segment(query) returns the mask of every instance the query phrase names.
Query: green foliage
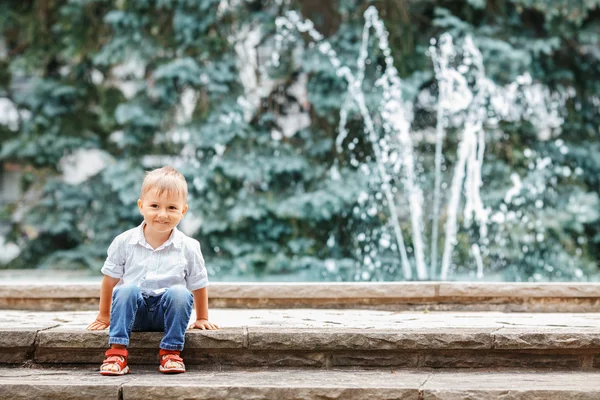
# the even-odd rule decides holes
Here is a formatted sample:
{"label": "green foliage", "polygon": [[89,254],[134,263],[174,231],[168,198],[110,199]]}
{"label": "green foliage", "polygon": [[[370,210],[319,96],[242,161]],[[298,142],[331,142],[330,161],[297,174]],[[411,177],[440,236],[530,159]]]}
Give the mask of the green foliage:
{"label": "green foliage", "polygon": [[[135,205],[144,171],[172,159],[189,182],[190,217],[201,221],[193,235],[201,241],[211,275],[224,279],[402,280],[395,240],[377,171],[372,145],[364,134],[364,122],[355,104],[348,109],[346,148],[352,143],[353,150],[339,153],[336,147],[340,110],[347,98],[348,84],[304,33],[290,32],[297,42],[284,42],[278,67],[265,62],[271,55],[277,35],[275,20],[289,9],[313,19],[345,66],[356,74],[366,7],[374,5],[385,22],[395,66],[403,80],[403,99],[414,106],[413,130],[433,129],[436,113],[420,105],[422,93],[437,93],[433,67],[426,53],[431,39],[449,31],[459,44],[469,35],[482,53],[487,75],[498,85],[509,84],[525,72],[557,93],[571,93],[562,114],[564,121],[560,135],[565,147],[537,137],[537,128],[531,121],[510,121],[488,131],[483,192],[485,205],[512,217],[501,223],[491,222],[483,254],[486,273],[508,280],[596,280],[600,250],[600,145],[598,139],[600,80],[598,1],[532,0],[410,2],[347,0],[329,3],[255,1],[235,2],[180,0],[59,0],[7,2],[0,4],[0,38],[7,54],[0,54],[0,97],[9,100],[21,113],[17,128],[0,124],[0,162],[18,163],[25,172],[23,201],[8,207],[12,214],[10,238],[24,250],[11,267],[100,268],[108,245],[115,235],[141,222]],[[110,160],[103,170],[77,184],[66,184],[61,177],[61,160],[79,149],[99,149]],[[363,87],[367,106],[378,125],[381,88],[375,84],[385,65],[385,54],[372,37]],[[478,226],[465,224],[462,216],[453,260],[455,277],[473,277],[475,263],[469,248],[480,239]],[[415,142],[426,217],[431,210],[433,147],[430,141]],[[274,79],[268,91],[250,93],[239,72],[250,62],[261,63],[261,80]],[[414,247],[403,183],[394,175],[401,225],[412,262]],[[449,129],[444,146],[446,183],[451,181],[461,129]],[[543,185],[544,191],[523,190],[512,203],[505,200],[514,171],[529,188]],[[240,59],[239,49],[255,27],[261,33],[253,59]],[[300,108],[310,119],[310,125],[286,134],[286,119]],[[307,98],[301,98],[292,88],[304,77]],[[551,158],[550,167],[538,169],[534,159]],[[247,100],[258,93],[259,99],[250,107]],[[184,102],[191,103],[191,110],[181,111]]]}

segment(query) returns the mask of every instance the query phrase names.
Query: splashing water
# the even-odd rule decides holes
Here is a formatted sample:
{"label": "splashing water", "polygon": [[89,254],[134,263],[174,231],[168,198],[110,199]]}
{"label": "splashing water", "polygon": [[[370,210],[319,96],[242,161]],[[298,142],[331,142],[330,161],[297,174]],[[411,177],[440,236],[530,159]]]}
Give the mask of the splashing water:
{"label": "splashing water", "polygon": [[[425,267],[420,237],[421,195],[414,181],[414,163],[412,155],[412,143],[408,133],[409,125],[403,116],[403,109],[401,105],[401,97],[400,80],[394,67],[382,22],[378,19],[376,9],[371,6],[365,13],[366,22],[363,34],[360,55],[358,61],[358,71],[355,76],[348,67],[342,66],[337,54],[316,30],[309,21],[302,21],[296,12],[289,12],[286,17],[280,17],[276,22],[278,28],[297,29],[301,32],[308,32],[315,42],[321,42],[318,47],[319,52],[328,57],[333,66],[337,68],[337,75],[345,78],[348,83],[348,95],[340,114],[340,131],[336,143],[338,151],[342,151],[341,145],[347,134],[345,127],[347,116],[347,110],[353,100],[358,107],[365,124],[365,129],[374,151],[377,168],[380,178],[382,191],[385,196],[390,213],[393,228],[400,253],[404,276],[407,280],[412,278],[412,271],[408,257],[399,221],[396,203],[390,183],[391,179],[382,161],[383,154],[389,152],[383,147],[387,143],[380,141],[376,131],[375,126],[366,105],[364,94],[362,90],[370,27],[374,26],[379,40],[379,45],[386,56],[386,72],[377,83],[384,88],[384,98],[388,99],[384,106],[384,112],[380,115],[387,122],[384,126],[386,130],[396,129],[400,132],[399,137],[405,151],[404,164],[406,172],[405,182],[409,191],[413,229],[419,238],[414,242],[417,255],[417,276],[421,279],[427,279],[427,273]],[[278,40],[272,61],[274,65],[278,65],[279,53],[282,42]],[[284,31],[283,38],[291,34]]]}
{"label": "splashing water", "polygon": [[432,224],[431,251],[431,258],[430,273],[432,277],[437,276],[437,252],[439,221],[441,203],[442,159],[442,149],[445,136],[445,113],[450,112],[458,112],[468,107],[472,100],[472,96],[464,76],[450,66],[450,59],[456,55],[450,34],[443,34],[440,39],[439,50],[435,48],[435,39],[431,42],[430,53],[434,66],[435,75],[438,82],[439,93],[437,111],[436,136],[435,167],[434,198]]}
{"label": "splashing water", "polygon": [[[437,276],[439,230],[442,194],[443,143],[450,120],[461,120],[463,127],[458,146],[456,161],[450,187],[441,263],[440,278],[446,280],[450,272],[452,253],[457,241],[459,207],[462,191],[465,198],[463,217],[465,227],[475,223],[479,229],[479,242],[470,244],[471,253],[476,262],[478,279],[483,277],[485,247],[491,210],[485,207],[481,199],[482,169],[485,150],[485,126],[494,126],[499,120],[514,121],[524,119],[536,124],[542,133],[560,127],[562,120],[558,111],[565,99],[554,98],[552,102],[547,101],[550,95],[542,86],[533,84],[531,77],[525,74],[506,87],[499,87],[486,77],[482,56],[470,37],[466,37],[460,55],[463,64],[455,65],[459,54],[449,33],[442,35],[438,41],[433,40],[429,49],[439,90],[437,106],[436,140],[430,259],[429,272],[426,267],[423,234],[423,193],[415,169],[415,147],[410,134],[411,124],[402,97],[402,82],[395,67],[387,39],[388,35],[375,7],[371,6],[365,12],[365,24],[355,72],[343,64],[335,51],[309,20],[303,20],[292,10],[276,20],[277,32],[275,46],[271,61],[273,66],[278,66],[283,42],[292,39],[293,29],[308,34],[320,53],[327,57],[338,75],[346,80],[349,89],[340,110],[338,132],[335,144],[338,152],[344,152],[343,143],[348,135],[346,125],[350,107],[356,104],[364,123],[364,130],[373,149],[381,190],[387,203],[391,223],[399,251],[404,279],[412,279],[413,273],[404,240],[389,170],[401,174],[401,181],[409,206],[417,279],[423,280]],[[363,86],[368,55],[368,45],[372,29],[385,61],[385,68],[374,84],[383,91],[379,109],[383,138],[378,134],[373,118],[366,104]],[[516,186],[505,196],[510,199],[520,191],[520,178],[514,173],[512,179]],[[335,163],[330,173],[333,179],[340,179],[338,167]],[[372,265],[371,256],[366,256]],[[497,216],[491,222],[499,221]]]}

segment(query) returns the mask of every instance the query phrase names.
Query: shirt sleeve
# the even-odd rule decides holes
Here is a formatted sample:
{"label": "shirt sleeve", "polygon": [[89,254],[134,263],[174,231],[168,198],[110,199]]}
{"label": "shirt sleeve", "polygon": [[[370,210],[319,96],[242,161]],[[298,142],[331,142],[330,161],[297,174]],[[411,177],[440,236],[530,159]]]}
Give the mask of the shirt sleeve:
{"label": "shirt sleeve", "polygon": [[102,274],[115,278],[122,278],[124,274],[124,268],[126,259],[125,248],[122,237],[118,235],[113,241],[109,247],[107,251],[107,257],[103,266],[101,270]]}
{"label": "shirt sleeve", "polygon": [[188,290],[192,291],[206,287],[209,284],[203,256],[201,250],[199,242],[194,240],[187,256],[186,277],[186,286]]}

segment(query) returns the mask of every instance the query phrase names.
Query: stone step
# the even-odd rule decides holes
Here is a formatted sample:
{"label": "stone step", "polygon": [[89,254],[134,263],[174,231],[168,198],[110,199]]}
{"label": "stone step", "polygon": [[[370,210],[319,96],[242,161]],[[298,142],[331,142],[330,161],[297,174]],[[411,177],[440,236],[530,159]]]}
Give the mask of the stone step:
{"label": "stone step", "polygon": [[552,400],[594,400],[600,398],[600,372],[519,371],[494,370],[490,371],[442,371],[375,369],[368,370],[348,369],[314,370],[307,369],[243,370],[196,370],[192,367],[185,374],[164,376],[154,368],[133,367],[131,374],[121,377],[102,377],[95,368],[83,367],[55,369],[0,368],[0,398],[13,400],[80,399],[132,400],[154,398],[219,400],[230,399],[275,399],[298,400],[324,399],[363,400],[460,400],[464,399],[479,400],[523,400],[527,399]]}
{"label": "stone step", "polygon": [[[358,308],[388,310],[473,311],[536,312],[597,312],[600,308],[600,283],[518,283],[496,282],[397,282],[375,283],[212,283],[209,289],[210,308],[255,308],[338,308],[345,309]],[[0,309],[57,311],[74,310],[96,310],[100,291],[100,278],[84,282],[74,282],[40,281],[36,276],[12,282],[0,278]]]}
{"label": "stone step", "polygon": [[[188,365],[258,367],[307,367],[316,368],[349,367],[460,368],[539,368],[581,370],[600,370],[600,316],[595,314],[433,313],[404,313],[385,311],[344,310],[226,310],[212,310],[212,320],[220,324],[223,329],[216,331],[187,331],[184,357]],[[99,364],[107,347],[108,331],[86,331],[85,326],[96,317],[94,312],[50,313],[0,311],[0,363],[9,364]],[[155,364],[162,334],[153,332],[133,332],[130,345],[131,364]]]}

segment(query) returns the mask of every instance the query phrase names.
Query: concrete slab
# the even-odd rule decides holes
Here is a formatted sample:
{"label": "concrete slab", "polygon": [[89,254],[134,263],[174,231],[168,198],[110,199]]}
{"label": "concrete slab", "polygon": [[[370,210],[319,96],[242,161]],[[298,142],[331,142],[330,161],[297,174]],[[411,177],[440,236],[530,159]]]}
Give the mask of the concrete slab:
{"label": "concrete slab", "polygon": [[359,350],[363,351],[376,350],[452,349],[490,349],[492,345],[492,333],[495,328],[465,328],[451,329],[442,333],[438,328],[402,329],[395,328],[379,329],[373,329],[341,328],[333,327],[326,329],[287,329],[275,330],[267,328],[248,328],[248,348],[253,349],[276,350],[304,350],[323,349],[328,351],[347,350]]}
{"label": "concrete slab", "polygon": [[33,346],[38,329],[30,326],[25,328],[14,328],[8,327],[0,329],[0,364],[15,364],[25,362],[27,358],[31,356],[30,353],[33,353]]}
{"label": "concrete slab", "polygon": [[[325,299],[360,298],[430,298],[435,297],[439,284],[435,282],[389,282],[367,283],[341,283],[337,282],[293,283],[280,282],[272,283],[225,283],[215,282],[210,285],[211,297],[237,299],[241,298],[254,299],[308,299],[312,298]],[[0,297],[13,298],[69,298],[98,297],[100,292],[100,276],[95,281],[77,282],[78,281],[67,282],[59,280],[49,280],[41,281],[35,278],[18,280],[13,282],[0,284]]]}
{"label": "concrete slab", "polygon": [[[212,365],[326,367],[339,366],[437,368],[482,368],[495,367],[591,369],[600,367],[600,316],[596,314],[529,314],[479,313],[425,313],[355,310],[245,310],[211,309],[211,319],[223,328],[217,331],[187,331],[185,354],[188,364]],[[0,363],[23,363],[28,357],[38,363],[99,363],[107,346],[108,331],[86,331],[86,326],[95,318],[96,312],[21,312],[0,310],[0,326],[12,326],[0,338]],[[162,332],[133,332],[130,347],[132,363],[155,364]]]}
{"label": "concrete slab", "polygon": [[498,297],[547,298],[552,297],[577,298],[596,297],[600,296],[600,283],[562,282],[531,283],[511,282],[440,282],[438,288],[440,297]]}
{"label": "concrete slab", "polygon": [[[335,282],[313,283],[236,283],[212,282],[209,291],[209,301],[212,308],[340,308],[344,309],[363,308],[388,310],[487,311],[552,312],[594,312],[600,310],[600,283],[534,283],[490,282],[397,282],[339,283]],[[11,281],[3,279],[0,285],[0,308],[9,309],[50,310],[90,310],[97,307],[100,285],[100,277],[89,277],[84,280],[75,280],[62,277],[46,280],[33,276]],[[32,275],[38,271],[29,271]]]}
{"label": "concrete slab", "polygon": [[[600,313],[512,313],[488,312],[404,312],[373,310],[280,309],[212,309],[210,312],[211,320],[223,328],[260,327],[289,328],[337,328],[376,329],[436,329],[459,328],[503,328],[503,333],[515,329],[547,328],[552,330],[569,329],[590,329],[600,331]],[[97,312],[91,311],[63,312],[45,312],[6,310],[0,310],[0,327],[44,329],[52,327],[83,329],[95,319]]]}
{"label": "concrete slab", "polygon": [[529,328],[519,327],[513,327],[509,329],[504,328],[494,333],[494,348],[499,349],[583,349],[596,348],[600,349],[600,331],[596,328],[561,327],[547,326],[539,327],[538,326]]}
{"label": "concrete slab", "polygon": [[570,399],[589,400],[600,398],[600,385],[598,385],[600,374],[596,372],[544,372],[540,371],[506,372],[501,371],[487,372],[476,371],[446,372],[435,371],[423,386],[423,400],[462,400],[466,399],[479,400],[497,399],[508,400],[566,400]]}
{"label": "concrete slab", "polygon": [[86,367],[59,369],[48,369],[0,368],[0,398],[8,398],[16,400],[35,399],[64,399],[95,398],[131,400],[166,397],[175,399],[198,398],[209,400],[219,400],[241,398],[257,400],[279,398],[294,400],[330,399],[359,400],[367,399],[378,400],[402,399],[407,400],[461,400],[465,399],[508,400],[590,400],[600,398],[600,372],[570,372],[495,370],[481,371],[463,370],[441,371],[382,368],[384,369],[341,369],[319,370],[284,368],[269,370],[247,369],[190,369],[186,374],[166,376],[161,374],[154,368],[134,368],[131,374],[124,377],[101,377],[95,369]]}
{"label": "concrete slab", "polygon": [[104,377],[99,374],[96,369],[89,368],[67,369],[54,369],[0,368],[0,399],[23,400],[52,400],[59,399],[64,400],[95,399],[118,400],[120,387],[126,382],[136,378],[132,374],[125,377]]}
{"label": "concrete slab", "polygon": [[146,375],[123,385],[123,400],[141,400],[155,397],[194,398],[215,400],[228,399],[287,399],[292,400],[327,399],[362,400],[366,399],[381,400],[415,400],[419,398],[418,388],[426,381],[428,374],[416,371],[378,371],[334,370],[326,371],[278,369],[274,371],[245,371],[198,373],[187,374],[168,381],[163,379],[160,386]]}

